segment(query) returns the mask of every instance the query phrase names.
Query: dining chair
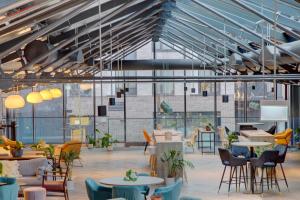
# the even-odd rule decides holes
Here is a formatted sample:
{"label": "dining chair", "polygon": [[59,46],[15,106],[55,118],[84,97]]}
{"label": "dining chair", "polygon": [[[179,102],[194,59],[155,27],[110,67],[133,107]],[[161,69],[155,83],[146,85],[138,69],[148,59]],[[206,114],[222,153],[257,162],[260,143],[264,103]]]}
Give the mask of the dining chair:
{"label": "dining chair", "polygon": [[0,177],[0,182],[7,184],[5,185],[0,186],[0,199],[3,200],[17,200],[18,198],[18,193],[19,187],[16,181],[16,178]]}
{"label": "dining chair", "polygon": [[134,186],[113,186],[112,191],[112,198],[123,198],[127,200],[144,200],[144,196],[141,192],[138,187]]}
{"label": "dining chair", "polygon": [[[230,192],[230,190],[231,184],[235,183],[236,187],[236,192],[239,187],[240,190],[240,184],[244,182],[245,189],[247,189],[247,169],[246,164],[247,166],[247,159],[233,156],[228,149],[220,148],[218,149],[220,157],[220,158],[224,167],[220,183],[219,184],[218,192],[219,192],[223,183],[228,183],[228,192]],[[230,168],[229,180],[225,181],[224,182],[224,177],[227,167],[231,167]],[[246,167],[246,170],[245,172],[244,167]],[[238,173],[238,167],[239,169],[239,176]]]}
{"label": "dining chair", "polygon": [[241,157],[241,156],[248,160],[250,159],[250,152],[248,147],[244,146],[238,146],[232,145],[231,148],[231,152],[234,157]]}
{"label": "dining chair", "polygon": [[151,144],[152,140],[151,136],[150,136],[146,130],[147,129],[143,129],[143,133],[145,141],[144,155],[146,151],[148,146]]}
{"label": "dining chair", "polygon": [[82,142],[78,140],[72,140],[67,142],[62,145],[59,145],[55,147],[55,156],[57,161],[56,162],[56,167],[59,168],[60,168],[62,163],[64,162],[63,158],[63,154],[66,153],[72,152],[76,153],[77,157],[74,159],[79,161],[81,168],[83,165],[81,161],[80,155],[82,144]]}
{"label": "dining chair", "polygon": [[290,128],[289,128],[284,131],[274,134],[275,142],[276,144],[281,145],[279,144],[284,145],[288,145],[290,143],[292,136],[292,131],[294,131]]}
{"label": "dining chair", "polygon": [[104,200],[111,199],[112,197],[112,188],[110,187],[103,186],[98,184],[91,178],[87,178],[85,181],[86,188],[89,199],[90,200]]}
{"label": "dining chair", "polygon": [[[46,189],[47,192],[50,192],[63,193],[65,200],[67,200],[69,199],[67,186],[68,170],[65,171],[67,172],[63,172],[61,171],[59,175],[56,175],[54,172],[50,171],[45,171],[45,173],[43,176],[42,183],[42,187]],[[56,178],[52,180],[48,180],[49,177],[54,177]]]}
{"label": "dining chair", "polygon": [[182,180],[180,177],[179,180],[178,178],[174,184],[162,187],[156,188],[153,195],[158,196],[164,197],[162,198],[165,200],[179,200],[180,195],[182,186]]}
{"label": "dining chair", "polygon": [[195,151],[194,147],[196,143],[196,139],[198,135],[198,129],[194,129],[190,137],[184,140],[184,144],[186,148],[187,147],[192,148],[193,152]]}
{"label": "dining chair", "polygon": [[283,164],[285,161],[287,150],[288,146],[286,145],[276,145],[274,149],[275,150],[277,150],[279,152],[278,157],[277,163],[280,165],[281,171],[283,176],[283,180],[284,180],[287,187],[288,189],[288,184],[285,173],[283,168]]}
{"label": "dining chair", "polygon": [[276,131],[277,126],[276,125],[272,125],[267,131],[266,129],[266,132],[271,134],[274,135]]}
{"label": "dining chair", "polygon": [[[270,183],[272,188],[273,186],[273,177],[274,179],[275,185],[277,186],[279,193],[280,191],[280,190],[277,178],[276,171],[276,167],[278,159],[279,152],[275,150],[267,150],[263,152],[259,158],[251,158],[250,161],[254,171],[257,171],[258,168],[262,169],[261,170],[261,174],[260,183],[261,191],[263,194],[264,190],[264,180],[268,181],[267,182],[268,191],[270,188]],[[253,182],[257,183],[256,178],[254,179],[255,181]],[[266,177],[264,177],[264,176],[264,171],[266,175]]]}
{"label": "dining chair", "polygon": [[[147,199],[145,198],[149,195],[150,187],[146,185],[147,186],[137,186],[141,193],[144,195],[145,199]],[[151,176],[147,173],[139,173],[136,175],[141,176]]]}

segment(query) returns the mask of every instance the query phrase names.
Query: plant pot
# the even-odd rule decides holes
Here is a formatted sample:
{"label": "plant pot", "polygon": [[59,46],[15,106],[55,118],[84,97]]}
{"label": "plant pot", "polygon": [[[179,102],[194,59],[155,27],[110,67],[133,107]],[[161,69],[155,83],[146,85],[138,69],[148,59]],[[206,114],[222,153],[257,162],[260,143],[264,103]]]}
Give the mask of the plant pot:
{"label": "plant pot", "polygon": [[175,183],[175,178],[173,177],[169,177],[165,178],[165,184],[167,185],[171,185]]}
{"label": "plant pot", "polygon": [[107,147],[107,151],[113,151],[113,146],[111,145]]}
{"label": "plant pot", "polygon": [[92,144],[88,144],[87,147],[89,149],[91,149],[95,146]]}
{"label": "plant pot", "polygon": [[68,180],[67,183],[67,189],[70,191],[76,190],[75,189],[74,181],[70,180]]}
{"label": "plant pot", "polygon": [[23,149],[12,149],[11,152],[12,156],[15,157],[22,157],[23,153]]}

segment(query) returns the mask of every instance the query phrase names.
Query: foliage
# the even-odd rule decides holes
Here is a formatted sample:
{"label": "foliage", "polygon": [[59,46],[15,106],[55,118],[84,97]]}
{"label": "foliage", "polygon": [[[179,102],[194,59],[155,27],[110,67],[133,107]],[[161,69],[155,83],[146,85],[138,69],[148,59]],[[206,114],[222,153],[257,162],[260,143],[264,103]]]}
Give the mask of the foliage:
{"label": "foliage", "polygon": [[72,180],[72,172],[73,164],[74,160],[78,158],[79,154],[73,151],[69,151],[71,152],[62,152],[62,158],[64,161],[66,165],[69,176],[68,175],[68,180]]}
{"label": "foliage", "polygon": [[2,175],[3,171],[3,165],[0,161],[0,177]]}
{"label": "foliage", "polygon": [[112,144],[117,142],[117,140],[113,140],[112,137],[112,135],[108,133],[105,133],[103,137],[101,139],[101,147],[104,148],[109,148],[107,147],[112,146]]}
{"label": "foliage", "polygon": [[168,168],[168,177],[170,178],[172,177],[177,178],[182,170],[186,166],[190,168],[194,168],[194,166],[192,162],[188,161],[183,159],[183,156],[181,151],[171,150],[168,152],[164,152],[163,157],[162,155],[161,160],[162,162],[167,164]]}
{"label": "foliage", "polygon": [[126,171],[126,175],[123,179],[125,180],[123,181],[130,181],[135,182],[136,181],[138,177],[136,172],[132,169],[128,169],[130,170]]}
{"label": "foliage", "polygon": [[300,128],[296,128],[295,131],[296,134],[294,134],[294,138],[295,142],[299,143],[300,141]]}
{"label": "foliage", "polygon": [[90,144],[95,145],[96,141],[95,141],[94,137],[93,137],[89,135],[87,135],[86,138],[87,138],[88,144]]}
{"label": "foliage", "polygon": [[234,132],[230,132],[232,133],[229,133],[227,137],[229,145],[229,147],[230,147],[232,143],[238,141],[238,137]]}

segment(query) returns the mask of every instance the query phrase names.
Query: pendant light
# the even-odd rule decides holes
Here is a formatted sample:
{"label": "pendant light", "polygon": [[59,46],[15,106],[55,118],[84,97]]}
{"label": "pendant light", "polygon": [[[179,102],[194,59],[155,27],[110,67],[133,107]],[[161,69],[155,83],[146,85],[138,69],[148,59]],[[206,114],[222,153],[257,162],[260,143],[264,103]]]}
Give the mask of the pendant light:
{"label": "pendant light", "polygon": [[61,89],[57,88],[53,88],[49,89],[49,90],[51,94],[54,99],[57,98],[58,98],[62,97],[62,93]]}
{"label": "pendant light", "polygon": [[[110,60],[111,76],[111,95],[113,94],[112,89],[112,83],[113,85],[112,78],[112,74],[113,76],[112,71],[112,27],[110,23],[110,57],[111,55]],[[116,104],[115,99],[114,97],[110,97],[109,100],[109,105],[112,106]]]}
{"label": "pendant light", "polygon": [[[192,76],[194,76],[194,55],[193,44],[192,47]],[[192,82],[193,86],[191,89],[191,93],[195,93],[196,91],[195,87],[194,86],[194,82],[193,84]]]}
{"label": "pendant light", "polygon": [[[229,101],[229,96],[227,95],[226,86],[226,80],[225,82],[225,93],[226,94],[222,95],[222,102],[224,103],[228,103]],[[227,56],[225,43],[227,42],[224,40],[224,51],[225,65],[225,69],[224,71],[226,72],[223,72],[223,75],[226,76],[227,65],[226,58]],[[226,33],[226,29],[225,22],[224,20],[224,33]]]}
{"label": "pendant light", "polygon": [[93,88],[92,84],[86,83],[81,83],[79,86],[81,90],[85,91],[90,90]]}
{"label": "pendant light", "polygon": [[23,108],[25,105],[25,101],[23,97],[17,94],[13,94],[15,95],[10,95],[7,97],[6,98],[4,102],[6,108],[11,109],[16,109]]}
{"label": "pendant light", "polygon": [[40,91],[40,95],[41,95],[43,100],[52,100],[53,98],[53,97],[50,91],[48,90],[50,89],[45,89]]}
{"label": "pendant light", "polygon": [[[116,94],[117,98],[121,98],[122,96],[123,93],[124,95],[124,90],[122,89],[121,88],[118,82],[118,87],[119,91],[116,92]],[[119,79],[119,71],[120,73],[119,69],[120,67],[119,63],[120,59],[118,57],[117,62],[117,72],[115,72],[115,78],[117,75]],[[120,49],[119,48],[119,43],[118,45],[118,49],[117,47],[118,53]],[[117,36],[118,40],[119,42],[119,36]]]}
{"label": "pendant light", "polygon": [[[208,83],[204,82],[203,85],[202,95],[203,97],[207,97],[208,96],[207,85],[206,84]],[[206,63],[204,63],[204,77],[206,77]],[[204,49],[204,54],[206,51],[206,49]],[[205,43],[205,40],[204,41]]]}
{"label": "pendant light", "polygon": [[42,94],[41,96],[40,92],[36,91],[33,91],[29,93],[26,97],[27,102],[30,103],[35,104],[42,103],[43,101]]}

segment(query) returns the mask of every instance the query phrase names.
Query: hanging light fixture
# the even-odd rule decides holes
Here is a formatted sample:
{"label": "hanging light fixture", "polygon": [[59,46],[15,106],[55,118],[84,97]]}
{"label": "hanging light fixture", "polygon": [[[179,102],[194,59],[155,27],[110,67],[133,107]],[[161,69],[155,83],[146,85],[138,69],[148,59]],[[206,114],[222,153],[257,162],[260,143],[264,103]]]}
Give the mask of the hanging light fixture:
{"label": "hanging light fixture", "polygon": [[[113,84],[112,79],[112,69],[113,71],[112,64],[112,58],[113,54],[112,53],[112,27],[110,23],[110,66],[111,70],[110,68],[111,72],[111,95],[113,94],[112,85]],[[116,104],[115,98],[114,97],[110,97],[109,100],[109,105],[113,106],[114,105]]]}
{"label": "hanging light fixture", "polygon": [[[225,93],[226,94],[222,95],[222,102],[224,103],[228,103],[229,101],[229,96],[227,95],[226,86],[226,80],[225,82]],[[225,60],[226,60],[227,56],[225,43],[227,42],[224,40],[224,56]],[[226,76],[227,64],[227,62],[225,61],[225,69],[224,71],[226,72],[223,72],[224,77]],[[225,23],[224,21],[224,33],[226,32],[226,28]]]}
{"label": "hanging light fixture", "polygon": [[[192,47],[192,76],[194,76],[194,55],[193,44]],[[195,93],[196,91],[195,87],[194,86],[194,82],[193,84],[192,82],[193,86],[191,89],[191,93]]]}
{"label": "hanging light fixture", "polygon": [[23,108],[25,105],[25,101],[23,97],[17,94],[13,94],[15,95],[10,95],[7,97],[6,98],[4,103],[6,108],[11,109],[16,109]]}
{"label": "hanging light fixture", "polygon": [[80,89],[85,91],[93,89],[92,88],[92,84],[86,83],[81,83],[80,85]]}
{"label": "hanging light fixture", "polygon": [[39,103],[43,102],[43,99],[41,94],[39,93],[41,92],[36,91],[32,91],[34,92],[30,92],[27,96],[26,99],[28,103],[36,104]]}
{"label": "hanging light fixture", "polygon": [[50,91],[48,90],[50,89],[45,89],[40,91],[40,95],[41,95],[43,100],[52,100],[53,98],[53,97]]}
{"label": "hanging light fixture", "polygon": [[51,93],[53,98],[60,98],[62,95],[62,93],[61,89],[57,88],[53,88],[49,89],[50,92]]}

